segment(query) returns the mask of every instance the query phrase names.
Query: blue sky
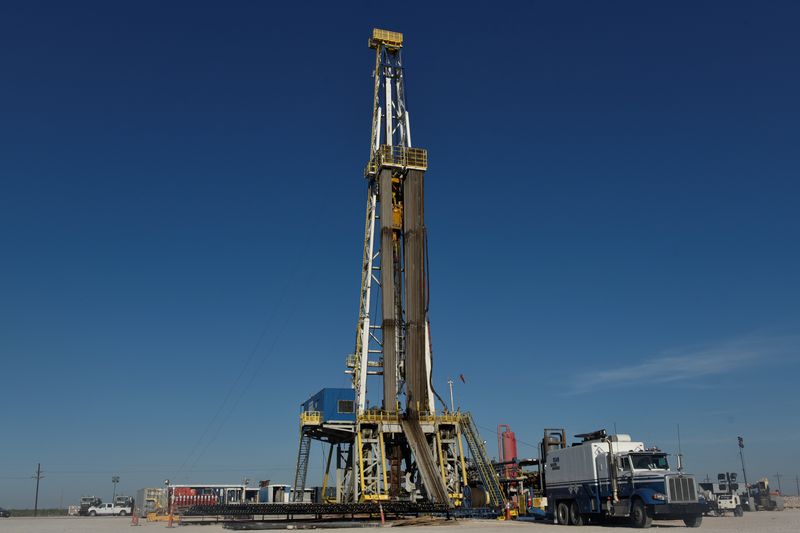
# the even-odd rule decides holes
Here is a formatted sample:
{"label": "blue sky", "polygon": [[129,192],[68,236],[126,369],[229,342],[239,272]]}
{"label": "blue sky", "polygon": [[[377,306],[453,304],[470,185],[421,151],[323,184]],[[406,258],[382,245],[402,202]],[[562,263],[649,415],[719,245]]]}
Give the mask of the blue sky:
{"label": "blue sky", "polygon": [[426,195],[431,267],[431,312],[436,387],[444,394],[447,378],[464,374],[454,393],[462,408],[473,411],[493,451],[493,427],[508,422],[521,440],[520,455],[533,455],[542,427],[565,426],[570,434],[611,426],[675,453],[678,422],[688,469],[702,475],[739,468],[735,436],[745,436],[749,478],[800,471],[800,401],[796,392],[800,358],[800,219],[798,215],[800,51],[795,3],[690,2],[535,2],[496,4],[306,4],[291,7],[262,2],[4,3],[0,8],[0,357],[4,384],[0,388],[0,507],[32,506],[36,462],[43,463],[41,506],[74,503],[82,493],[111,497],[111,474],[121,475],[120,493],[164,481],[232,482],[244,478],[290,482],[296,457],[298,404],[323,386],[347,386],[343,360],[354,344],[370,120],[372,55],[365,45],[372,26],[406,33],[407,90],[415,143],[431,153]]}

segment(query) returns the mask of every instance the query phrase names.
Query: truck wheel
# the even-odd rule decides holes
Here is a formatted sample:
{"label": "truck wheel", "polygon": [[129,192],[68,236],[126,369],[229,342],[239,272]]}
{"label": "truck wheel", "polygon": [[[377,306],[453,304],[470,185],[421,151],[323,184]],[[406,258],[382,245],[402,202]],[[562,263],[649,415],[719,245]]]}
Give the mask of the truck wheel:
{"label": "truck wheel", "polygon": [[570,525],[575,526],[584,526],[584,521],[583,516],[580,512],[577,502],[573,501],[570,505],[569,510]]}
{"label": "truck wheel", "polygon": [[95,516],[97,515],[96,511],[93,510],[88,513],[90,517],[91,516]]}
{"label": "truck wheel", "polygon": [[739,506],[737,506],[734,510],[734,516],[738,517],[742,517],[744,513],[743,508]]}
{"label": "truck wheel", "polygon": [[122,510],[119,512],[119,516],[126,516],[127,514],[128,513],[124,510]]}
{"label": "truck wheel", "polygon": [[702,518],[704,518],[700,515],[696,515],[698,516],[694,516],[688,517],[683,519],[686,526],[689,527],[695,528],[700,526],[702,522]]}
{"label": "truck wheel", "polygon": [[632,505],[630,515],[631,525],[636,528],[649,528],[652,523],[652,518],[647,513],[644,503],[640,500],[636,499]]}
{"label": "truck wheel", "polygon": [[570,514],[569,512],[569,508],[566,502],[559,502],[557,505],[556,511],[558,523],[561,525],[569,525],[569,518]]}

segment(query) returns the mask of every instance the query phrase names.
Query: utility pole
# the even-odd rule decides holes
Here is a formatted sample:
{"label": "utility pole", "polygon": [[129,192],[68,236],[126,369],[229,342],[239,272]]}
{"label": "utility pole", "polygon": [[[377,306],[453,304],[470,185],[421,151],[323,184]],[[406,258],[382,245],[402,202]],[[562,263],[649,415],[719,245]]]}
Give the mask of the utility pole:
{"label": "utility pole", "polygon": [[797,474],[795,479],[796,483],[797,491],[797,496],[800,496],[800,476],[797,476]]}
{"label": "utility pole", "polygon": [[113,492],[112,499],[112,503],[115,503],[116,489],[116,487],[120,480],[120,478],[117,474],[112,477]]}
{"label": "utility pole", "polygon": [[452,379],[449,379],[448,382],[450,395],[451,409],[452,412],[455,412],[454,403],[453,389],[453,385],[454,383]]}
{"label": "utility pole", "polygon": [[775,475],[777,479],[778,487],[778,491],[782,496],[781,483],[781,477],[782,477],[780,473],[776,473]]}
{"label": "utility pole", "polygon": [[38,506],[39,486],[40,480],[44,477],[41,468],[41,463],[37,463],[37,472],[31,477],[36,479],[35,505],[34,508],[34,517],[38,516]]}
{"label": "utility pole", "polygon": [[743,451],[744,445],[743,438],[740,436],[737,437],[738,441],[739,451],[742,468],[743,476],[745,484],[745,489],[748,490],[748,485],[746,473],[745,468],[745,462],[743,456]]}

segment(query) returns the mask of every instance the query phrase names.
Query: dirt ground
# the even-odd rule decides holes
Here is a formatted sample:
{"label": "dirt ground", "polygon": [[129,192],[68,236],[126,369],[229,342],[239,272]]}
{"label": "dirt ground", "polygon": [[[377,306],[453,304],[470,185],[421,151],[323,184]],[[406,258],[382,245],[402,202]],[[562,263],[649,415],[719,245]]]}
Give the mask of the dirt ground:
{"label": "dirt ground", "polygon": [[[20,518],[0,519],[0,533],[99,533],[103,532],[152,533],[167,528],[165,523],[148,523],[142,520],[140,528],[131,529],[130,517],[59,517],[55,518]],[[727,517],[705,517],[700,529],[706,533],[723,532],[729,533],[740,532],[757,532],[794,533],[800,531],[800,510],[788,510],[783,512],[768,512],[746,513],[743,518]],[[563,527],[539,522],[512,522],[481,520],[462,520],[455,523],[449,521],[446,525],[426,526],[416,526],[406,529],[415,533],[444,533],[443,529],[458,528],[459,533],[483,532],[494,533],[508,532],[512,533],[534,533],[559,529]],[[176,527],[178,533],[218,533],[230,531],[217,524],[189,525]],[[581,533],[605,532],[616,530],[632,531],[623,527],[587,526],[580,528]],[[684,527],[681,522],[654,522],[653,529],[665,531]],[[345,528],[335,530],[342,533],[364,532],[365,528]]]}

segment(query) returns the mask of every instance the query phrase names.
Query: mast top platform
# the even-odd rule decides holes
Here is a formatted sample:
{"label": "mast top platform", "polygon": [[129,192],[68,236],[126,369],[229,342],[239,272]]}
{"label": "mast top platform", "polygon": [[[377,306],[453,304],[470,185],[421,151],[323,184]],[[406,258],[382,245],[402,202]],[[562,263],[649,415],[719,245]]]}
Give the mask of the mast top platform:
{"label": "mast top platform", "polygon": [[402,48],[403,38],[403,33],[380,29],[375,28],[369,41],[369,48],[378,49],[381,45],[389,49],[397,49]]}

